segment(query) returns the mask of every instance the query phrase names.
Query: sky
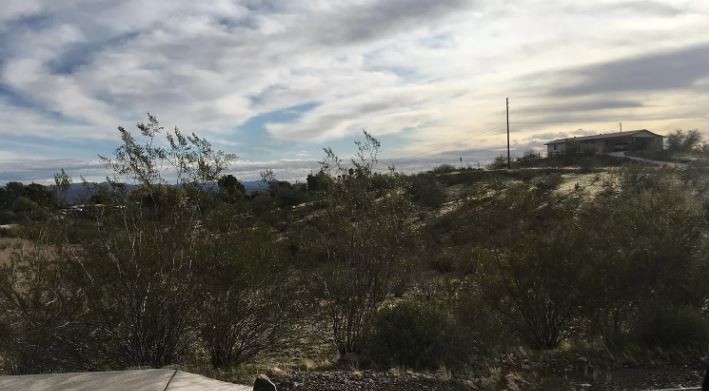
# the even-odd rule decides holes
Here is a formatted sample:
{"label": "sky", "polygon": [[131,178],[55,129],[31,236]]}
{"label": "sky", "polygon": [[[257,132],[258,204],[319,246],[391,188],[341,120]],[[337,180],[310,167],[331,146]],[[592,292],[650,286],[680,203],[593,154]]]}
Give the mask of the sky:
{"label": "sky", "polygon": [[217,148],[240,156],[229,169],[242,179],[255,179],[261,170],[273,169],[279,179],[298,180],[316,168],[325,145],[346,157],[354,152],[353,142],[366,130],[382,141],[382,159],[406,171],[423,170],[442,163],[484,164],[505,149],[505,98],[509,96],[512,152],[518,156],[555,138],[615,131],[621,121],[625,130],[645,128],[664,135],[675,129],[698,129],[709,136],[709,0],[616,1],[538,0],[278,0],[1,0],[0,5],[0,183],[12,180],[47,182],[63,167],[73,176],[98,181],[107,174],[96,154],[108,154],[119,145],[117,126],[133,129],[150,111],[164,126],[204,136]]}

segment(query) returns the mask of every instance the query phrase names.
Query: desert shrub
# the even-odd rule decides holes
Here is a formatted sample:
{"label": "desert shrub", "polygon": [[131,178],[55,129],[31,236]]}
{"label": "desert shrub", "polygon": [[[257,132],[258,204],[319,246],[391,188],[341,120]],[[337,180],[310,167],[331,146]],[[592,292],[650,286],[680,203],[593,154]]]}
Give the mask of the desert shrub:
{"label": "desert shrub", "polygon": [[218,182],[219,195],[221,199],[225,202],[230,203],[234,203],[239,200],[243,199],[245,195],[245,188],[243,184],[239,182],[237,178],[230,174],[223,176],[219,178]]}
{"label": "desert shrub", "polygon": [[274,209],[276,205],[274,198],[270,194],[263,192],[257,192],[252,195],[250,201],[251,208],[255,214],[260,215],[266,214]]}
{"label": "desert shrub", "polygon": [[436,208],[445,202],[445,187],[440,183],[432,175],[422,174],[412,177],[411,185],[412,199],[419,205]]}
{"label": "desert shrub", "polygon": [[310,200],[310,195],[307,191],[306,185],[302,183],[298,183],[292,184],[286,181],[273,181],[269,183],[269,191],[273,197],[276,204],[282,207],[288,207],[297,205],[306,202]]}
{"label": "desert shrub", "polygon": [[552,191],[558,188],[563,181],[561,174],[555,173],[556,174],[551,174],[534,179],[534,185],[539,189],[546,192]]}
{"label": "desert shrub", "polygon": [[[117,368],[141,366],[160,367],[171,364],[190,362],[206,351],[213,366],[220,367],[236,364],[266,349],[280,346],[288,330],[291,305],[297,297],[287,283],[288,269],[270,230],[233,214],[234,206],[211,191],[223,164],[221,152],[213,152],[206,141],[196,137],[184,138],[176,130],[168,140],[171,147],[165,150],[153,146],[152,138],[162,130],[153,116],[148,124],[138,124],[142,135],[148,139],[144,145],[122,128],[123,144],[108,161],[118,177],[131,178],[136,181],[135,190],[127,197],[114,196],[111,208],[86,209],[90,219],[59,219],[51,222],[53,235],[47,246],[54,251],[18,256],[0,270],[0,301],[5,312],[0,313],[0,329],[4,330],[0,354],[11,371]],[[178,171],[178,186],[168,186],[157,168],[172,163]],[[222,183],[222,191],[241,191],[234,177]]]}
{"label": "desert shrub", "polygon": [[709,324],[699,309],[688,307],[676,307],[666,303],[662,305],[656,304],[644,309],[639,315],[633,330],[633,335],[639,343],[651,348],[674,349],[695,349],[704,353],[709,345]]}
{"label": "desert shrub", "polygon": [[460,356],[457,352],[456,341],[453,324],[449,317],[443,311],[428,304],[409,302],[402,302],[384,308],[377,313],[372,332],[368,340],[368,356],[378,365],[382,367],[394,367],[401,366],[416,369],[436,369],[444,365],[453,365]]}
{"label": "desert shrub", "polygon": [[0,225],[9,224],[16,222],[17,218],[16,214],[14,212],[7,210],[0,210]]}
{"label": "desert shrub", "polygon": [[437,253],[430,253],[427,264],[430,269],[440,273],[449,273],[453,271],[455,267],[455,258],[449,254],[439,252]]}
{"label": "desert shrub", "polygon": [[[517,211],[526,214],[510,217],[511,222],[517,220],[516,228],[509,237],[502,231],[497,232],[502,236],[487,245],[495,245],[472,254],[473,260],[477,265],[476,281],[480,288],[481,297],[485,304],[503,316],[516,335],[533,348],[555,348],[569,334],[570,325],[577,313],[583,293],[579,288],[587,256],[587,247],[583,240],[584,233],[576,226],[575,219],[579,199],[572,195],[556,196],[551,193],[527,192],[508,195],[512,198],[504,203],[513,202]],[[533,200],[537,200],[533,205],[523,205]],[[533,207],[533,213],[524,210]],[[492,217],[500,214],[490,211]]]}
{"label": "desert shrub", "polygon": [[631,326],[642,304],[651,301],[667,301],[676,306],[701,306],[707,293],[706,276],[706,256],[702,254],[703,233],[706,228],[701,202],[670,173],[632,169],[624,172],[619,179],[620,187],[609,186],[598,198],[595,204],[581,214],[580,224],[585,227],[587,245],[594,250],[587,259],[585,271],[589,273],[581,280],[587,301],[584,307],[586,315],[592,322],[593,332],[601,335],[610,343],[623,336]]}
{"label": "desert shrub", "polygon": [[449,164],[442,164],[433,168],[432,173],[438,175],[451,173],[457,171],[457,169],[453,166]]}
{"label": "desert shrub", "polygon": [[299,314],[299,297],[288,280],[289,270],[286,259],[277,246],[273,246],[274,237],[266,228],[257,227],[247,230],[229,230],[220,234],[209,245],[208,258],[201,260],[207,265],[200,282],[202,297],[199,302],[200,315],[196,323],[200,337],[208,353],[211,365],[216,368],[236,365],[260,353],[280,348],[297,337],[294,326],[294,320]]}
{"label": "desert shrub", "polygon": [[508,167],[508,160],[506,156],[502,155],[497,155],[494,159],[489,165],[488,163],[488,168],[493,169],[503,169]]}
{"label": "desert shrub", "polygon": [[0,238],[4,238],[2,237],[9,238],[13,238],[17,236],[16,232],[11,228],[5,227],[0,227]]}
{"label": "desert shrub", "polygon": [[[98,360],[120,367],[144,365],[158,367],[178,362],[184,358],[189,345],[190,327],[197,313],[198,293],[197,278],[202,261],[207,255],[204,241],[209,240],[208,233],[195,232],[195,222],[187,211],[168,213],[172,219],[170,228],[142,215],[142,209],[129,207],[114,214],[109,214],[100,220],[101,230],[88,231],[77,239],[77,245],[82,249],[82,253],[70,259],[65,266],[70,285],[84,289],[86,311],[83,318]],[[162,214],[168,215],[164,208]]]}
{"label": "desert shrub", "polygon": [[470,291],[459,296],[458,301],[451,306],[455,319],[459,346],[467,352],[465,359],[472,360],[482,357],[492,357],[513,347],[519,346],[520,342],[513,329],[505,317],[486,303],[478,292]]}
{"label": "desert shrub", "polygon": [[515,159],[514,163],[516,167],[525,167],[534,166],[541,158],[541,153],[534,150],[525,151],[524,155]]}
{"label": "desert shrub", "polygon": [[48,215],[47,211],[45,210],[38,204],[29,198],[24,196],[19,196],[14,202],[12,206],[12,210],[16,216],[20,216],[22,220],[26,220],[37,221],[45,219]]}
{"label": "desert shrub", "polygon": [[[209,261],[215,255],[211,246],[216,236],[204,229],[202,207],[210,204],[214,198],[203,190],[209,186],[213,187],[230,158],[220,151],[214,151],[209,143],[195,135],[185,136],[177,129],[165,134],[168,147],[164,148],[153,142],[163,131],[156,118],[149,115],[147,123],[137,124],[143,139],[136,138],[128,131],[119,127],[122,143],[110,157],[101,157],[114,170],[115,178],[133,180],[137,186],[126,203],[124,198],[116,198],[114,202],[120,206],[97,217],[96,228],[76,238],[76,247],[82,250],[67,261],[65,266],[68,283],[82,289],[85,294],[83,321],[98,360],[119,367],[143,365],[157,367],[184,361],[189,353],[203,292],[200,285]],[[178,186],[170,187],[160,173],[163,166],[172,166],[176,173]]]}
{"label": "desert shrub", "polygon": [[580,246],[571,239],[560,239],[545,243],[543,238],[530,239],[509,254],[492,256],[482,268],[483,271],[480,276],[484,297],[487,303],[505,318],[515,333],[532,348],[539,349],[556,348],[569,333],[569,327],[576,314],[580,299],[578,270],[582,264],[582,257],[576,252]]}
{"label": "desert shrub", "polygon": [[379,305],[402,285],[407,276],[406,256],[413,247],[413,231],[409,219],[411,205],[404,187],[403,178],[397,174],[378,175],[373,172],[380,143],[365,131],[366,141],[357,144],[358,150],[357,158],[352,160],[352,168],[345,168],[331,150],[326,150],[327,156],[322,170],[340,174],[333,178],[333,184],[325,195],[326,206],[317,220],[319,232],[315,237],[308,240],[309,252],[322,261],[313,274],[318,299],[323,301],[329,318],[336,347],[341,354],[361,353],[366,335]]}
{"label": "desert shrub", "polygon": [[693,152],[699,149],[702,141],[702,137],[698,130],[691,130],[687,131],[677,130],[667,135],[667,143],[669,151],[677,153],[684,153]]}
{"label": "desert shrub", "polygon": [[64,277],[61,269],[63,262],[60,250],[49,246],[50,238],[45,230],[34,237],[34,244],[30,246],[18,246],[7,262],[0,265],[0,350],[0,367],[4,372],[17,373],[33,373],[49,371],[79,370],[88,368],[86,335],[76,326],[79,320],[83,304],[81,290],[70,287],[63,281]]}
{"label": "desert shrub", "polygon": [[309,174],[306,178],[306,182],[308,191],[322,191],[326,190],[331,186],[333,182],[331,177],[322,171],[319,171],[315,174]]}

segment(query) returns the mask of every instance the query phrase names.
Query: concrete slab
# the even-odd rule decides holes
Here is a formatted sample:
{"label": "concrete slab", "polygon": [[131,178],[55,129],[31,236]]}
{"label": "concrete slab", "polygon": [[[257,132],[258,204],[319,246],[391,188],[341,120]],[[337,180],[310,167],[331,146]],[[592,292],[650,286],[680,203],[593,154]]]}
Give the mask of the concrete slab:
{"label": "concrete slab", "polygon": [[251,391],[253,387],[219,381],[199,375],[181,371],[177,371],[166,391],[197,391],[201,390],[210,391]]}
{"label": "concrete slab", "polygon": [[65,373],[13,376],[0,376],[0,390],[9,391],[122,391],[128,390],[140,391],[250,391],[251,387],[224,382],[185,372],[168,369],[150,369],[146,370],[138,370],[99,372]]}

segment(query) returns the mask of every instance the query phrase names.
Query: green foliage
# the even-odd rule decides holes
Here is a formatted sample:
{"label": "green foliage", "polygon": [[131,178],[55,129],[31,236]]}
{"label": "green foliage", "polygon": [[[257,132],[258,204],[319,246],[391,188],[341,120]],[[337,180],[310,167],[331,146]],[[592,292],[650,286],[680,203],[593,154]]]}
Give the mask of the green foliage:
{"label": "green foliage", "polygon": [[529,235],[508,251],[495,253],[480,257],[480,282],[484,301],[505,317],[512,330],[532,348],[556,348],[566,336],[572,321],[583,298],[577,288],[580,284],[579,271],[583,266],[585,255],[575,233],[565,226],[567,232],[557,231],[552,234],[550,240],[542,236]]}
{"label": "green foliage", "polygon": [[272,196],[276,204],[281,207],[291,207],[307,202],[311,199],[305,184],[299,183],[292,184],[286,181],[273,181],[269,183],[269,192]]}
{"label": "green foliage", "polygon": [[[567,343],[601,341],[611,350],[627,346],[646,350],[675,348],[696,352],[709,342],[704,311],[709,293],[709,179],[701,166],[680,170],[639,167],[581,150],[548,159],[521,158],[514,165],[541,169],[477,170],[440,166],[432,172],[409,176],[377,169],[380,142],[366,132],[352,160],[342,161],[328,148],[321,170],[302,183],[279,181],[270,169],[262,174],[268,190],[248,195],[234,175],[222,175],[229,157],[198,136],[183,136],[178,129],[167,134],[152,115],[136,137],[121,128],[122,144],[108,160],[116,174],[88,207],[77,213],[54,213],[70,179],[64,171],[57,174],[56,189],[10,182],[0,189],[0,224],[23,222],[16,234],[29,242],[0,267],[0,351],[2,370],[18,373],[194,363],[225,369],[276,350],[282,353],[312,325],[326,325],[334,346],[342,357],[363,354],[377,365],[432,369],[491,357],[521,345],[550,350]],[[615,169],[596,169],[600,191],[559,191],[561,181],[569,163],[591,167],[624,165]],[[165,166],[177,174],[173,186],[163,177]],[[122,180],[133,180],[134,186],[120,185]],[[505,156],[497,164],[507,166]]]}
{"label": "green foliage", "polygon": [[688,131],[676,130],[667,136],[667,144],[669,152],[678,153],[687,153],[696,151],[701,147],[702,137],[697,129]]}
{"label": "green foliage", "polygon": [[535,187],[544,192],[549,192],[557,189],[563,181],[561,174],[557,173],[539,177],[534,179],[534,183]]}
{"label": "green foliage", "polygon": [[429,174],[420,174],[413,177],[411,183],[411,192],[413,201],[420,205],[435,208],[440,207],[445,201],[445,189],[441,183],[437,181],[433,175]]}
{"label": "green foliage", "polygon": [[483,357],[494,357],[497,353],[506,351],[521,344],[520,340],[515,334],[514,328],[510,327],[509,320],[498,311],[491,307],[479,293],[474,291],[460,292],[456,301],[451,304],[451,309],[456,321],[456,334],[459,338],[458,347],[464,351],[468,357],[461,358],[473,359]]}
{"label": "green foliage", "polygon": [[71,188],[72,180],[62,167],[61,172],[55,173],[54,178],[56,194],[57,201],[58,199],[61,204],[66,204],[66,192]]}
{"label": "green foliage", "polygon": [[379,304],[392,294],[405,276],[405,255],[413,235],[412,228],[407,220],[411,205],[404,191],[404,184],[400,177],[393,173],[387,176],[374,174],[380,143],[365,131],[365,141],[355,143],[358,147],[357,157],[351,161],[353,167],[347,168],[331,150],[326,149],[326,158],[323,164],[323,171],[338,173],[325,196],[326,207],[317,222],[320,234],[311,240],[309,252],[323,261],[313,275],[319,298],[325,302],[336,346],[340,353],[361,353],[365,339]]}
{"label": "green foliage", "polygon": [[706,220],[693,195],[673,176],[650,171],[629,170],[623,173],[617,186],[610,185],[601,195],[596,206],[584,214],[584,224],[589,226],[587,239],[594,250],[594,256],[588,258],[589,273],[583,278],[588,300],[586,307],[598,333],[602,335],[611,343],[625,334],[643,302],[669,300],[676,305],[700,305],[708,291],[702,280],[706,279],[704,254],[701,250],[702,234],[706,229]]}
{"label": "green foliage", "polygon": [[12,211],[16,213],[30,213],[39,211],[41,209],[39,205],[30,199],[24,196],[21,196],[14,200],[12,207]]}
{"label": "green foliage", "polygon": [[223,200],[228,203],[234,203],[241,199],[245,196],[245,187],[233,175],[229,174],[230,175],[225,175],[219,178],[218,182],[219,190],[220,195]]}
{"label": "green foliage", "polygon": [[495,158],[488,166],[489,169],[504,169],[508,167],[508,160],[506,156],[504,155],[499,155],[495,157]]}
{"label": "green foliage", "polygon": [[[148,125],[138,124],[146,142],[137,141],[125,130],[121,131],[123,142],[110,161],[117,177],[132,178],[139,185],[128,197],[116,183],[109,207],[88,208],[85,213],[92,218],[87,221],[67,217],[50,221],[47,225],[53,236],[27,234],[39,247],[32,255],[17,251],[11,264],[0,269],[0,299],[4,312],[0,314],[0,325],[5,327],[2,356],[4,369],[17,372],[145,366],[157,367],[196,360],[198,351],[207,350],[213,366],[232,365],[281,343],[290,324],[288,318],[294,298],[280,254],[268,229],[257,229],[232,214],[230,207],[219,208],[207,186],[224,168],[224,154],[211,148],[206,141],[196,136],[182,137],[178,130],[168,136],[169,149],[154,147],[152,140],[162,129],[151,116]],[[9,184],[9,193],[21,194],[12,201],[18,213],[36,209],[36,187]],[[170,162],[177,172],[179,186],[167,186],[159,167]],[[225,191],[238,190],[238,186],[228,179]],[[22,194],[27,187],[33,192]]]}
{"label": "green foliage", "polygon": [[[448,259],[445,271],[458,274],[471,281],[469,301],[481,308],[489,308],[505,321],[501,323],[529,346],[540,348],[550,348],[579,333],[602,336],[610,348],[627,337],[643,304],[650,300],[670,300],[674,305],[701,308],[709,290],[707,283],[706,242],[702,235],[708,229],[705,209],[707,185],[696,182],[699,177],[652,169],[629,168],[608,179],[605,188],[590,203],[576,193],[565,194],[548,191],[558,186],[559,176],[539,177],[531,181],[534,187],[524,184],[507,184],[485,188],[453,212],[443,216],[427,229]],[[488,339],[489,346],[497,343],[492,339]]]}
{"label": "green foliage", "polygon": [[[17,236],[17,235],[16,231],[10,228],[4,227],[0,227],[0,238],[13,238]],[[2,224],[1,221],[0,224]]]}
{"label": "green foliage", "polygon": [[58,206],[55,195],[43,185],[32,183],[28,185],[24,185],[18,182],[8,182],[4,188],[0,187],[0,224],[4,224],[45,220]]}
{"label": "green foliage", "polygon": [[0,355],[3,359],[2,366],[4,370],[13,373],[34,373],[55,370],[67,370],[83,368],[89,358],[84,355],[86,346],[83,335],[75,327],[69,327],[81,311],[80,292],[64,283],[63,274],[59,272],[62,265],[61,252],[57,249],[53,250],[47,247],[50,240],[46,231],[42,231],[35,239],[35,245],[30,247],[18,246],[8,262],[0,266],[0,305],[3,311],[0,315]]}
{"label": "green foliage", "polygon": [[0,225],[10,224],[16,222],[18,219],[14,212],[7,210],[0,210]]}
{"label": "green foliage", "polygon": [[289,268],[284,254],[273,246],[274,237],[262,226],[255,229],[241,230],[230,229],[220,233],[219,240],[209,243],[208,269],[201,283],[203,298],[200,307],[199,334],[209,354],[210,362],[215,369],[231,366],[252,358],[258,353],[275,350],[296,337],[292,320],[298,313],[300,299],[288,280]]}
{"label": "green foliage", "polygon": [[136,139],[131,132],[122,127],[117,127],[123,144],[115,150],[112,157],[99,156],[99,158],[112,168],[116,179],[127,178],[144,187],[148,188],[166,183],[161,172],[163,167],[170,166],[175,170],[176,184],[188,184],[207,183],[216,181],[229,163],[235,156],[219,151],[215,151],[207,140],[199,137],[194,133],[190,136],[184,136],[177,127],[171,132],[164,132],[169,148],[162,147],[156,142],[155,138],[163,133],[164,129],[159,123],[156,117],[148,113],[148,122],[135,125],[144,139],[140,140]]}
{"label": "green foliage", "polygon": [[688,307],[675,308],[670,304],[665,303],[646,306],[640,314],[634,326],[633,333],[638,342],[648,347],[679,350],[684,349],[691,349],[701,352],[705,352],[709,343],[709,323],[700,310],[696,308]]}
{"label": "green foliage", "polygon": [[451,173],[457,171],[457,169],[453,166],[449,164],[442,164],[438,166],[433,168],[432,173],[436,175],[446,174]]}
{"label": "green foliage", "polygon": [[323,191],[327,190],[332,186],[334,181],[329,175],[322,171],[319,171],[315,174],[308,174],[307,179],[306,177],[307,189],[310,191]]}
{"label": "green foliage", "polygon": [[173,224],[169,228],[142,218],[138,208],[126,208],[118,214],[102,220],[102,229],[84,233],[77,244],[83,249],[84,255],[67,265],[67,274],[71,277],[70,283],[85,290],[86,322],[92,326],[88,332],[93,335],[97,356],[117,366],[135,366],[142,365],[158,367],[184,360],[189,341],[190,323],[197,313],[199,288],[195,280],[199,275],[199,267],[208,255],[202,243],[205,234],[195,234],[190,215],[178,212],[169,214]]}
{"label": "green foliage", "polygon": [[442,366],[452,366],[458,362],[460,353],[456,343],[455,329],[451,320],[445,312],[428,304],[409,302],[402,302],[383,308],[377,314],[372,333],[368,340],[367,354],[378,365],[385,368],[398,367],[405,367],[415,369],[437,369]]}
{"label": "green foliage", "polygon": [[533,165],[537,162],[542,159],[541,153],[534,150],[525,151],[524,156],[520,157],[515,160],[515,166],[519,167],[522,166]]}

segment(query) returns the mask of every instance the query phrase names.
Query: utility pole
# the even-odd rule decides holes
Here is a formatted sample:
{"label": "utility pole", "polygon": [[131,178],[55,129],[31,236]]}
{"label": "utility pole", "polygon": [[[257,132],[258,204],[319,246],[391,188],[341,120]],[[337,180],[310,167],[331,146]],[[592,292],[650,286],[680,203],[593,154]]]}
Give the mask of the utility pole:
{"label": "utility pole", "polygon": [[509,98],[506,98],[506,106],[507,138],[507,164],[509,170],[511,167],[510,146],[510,137],[509,116]]}

